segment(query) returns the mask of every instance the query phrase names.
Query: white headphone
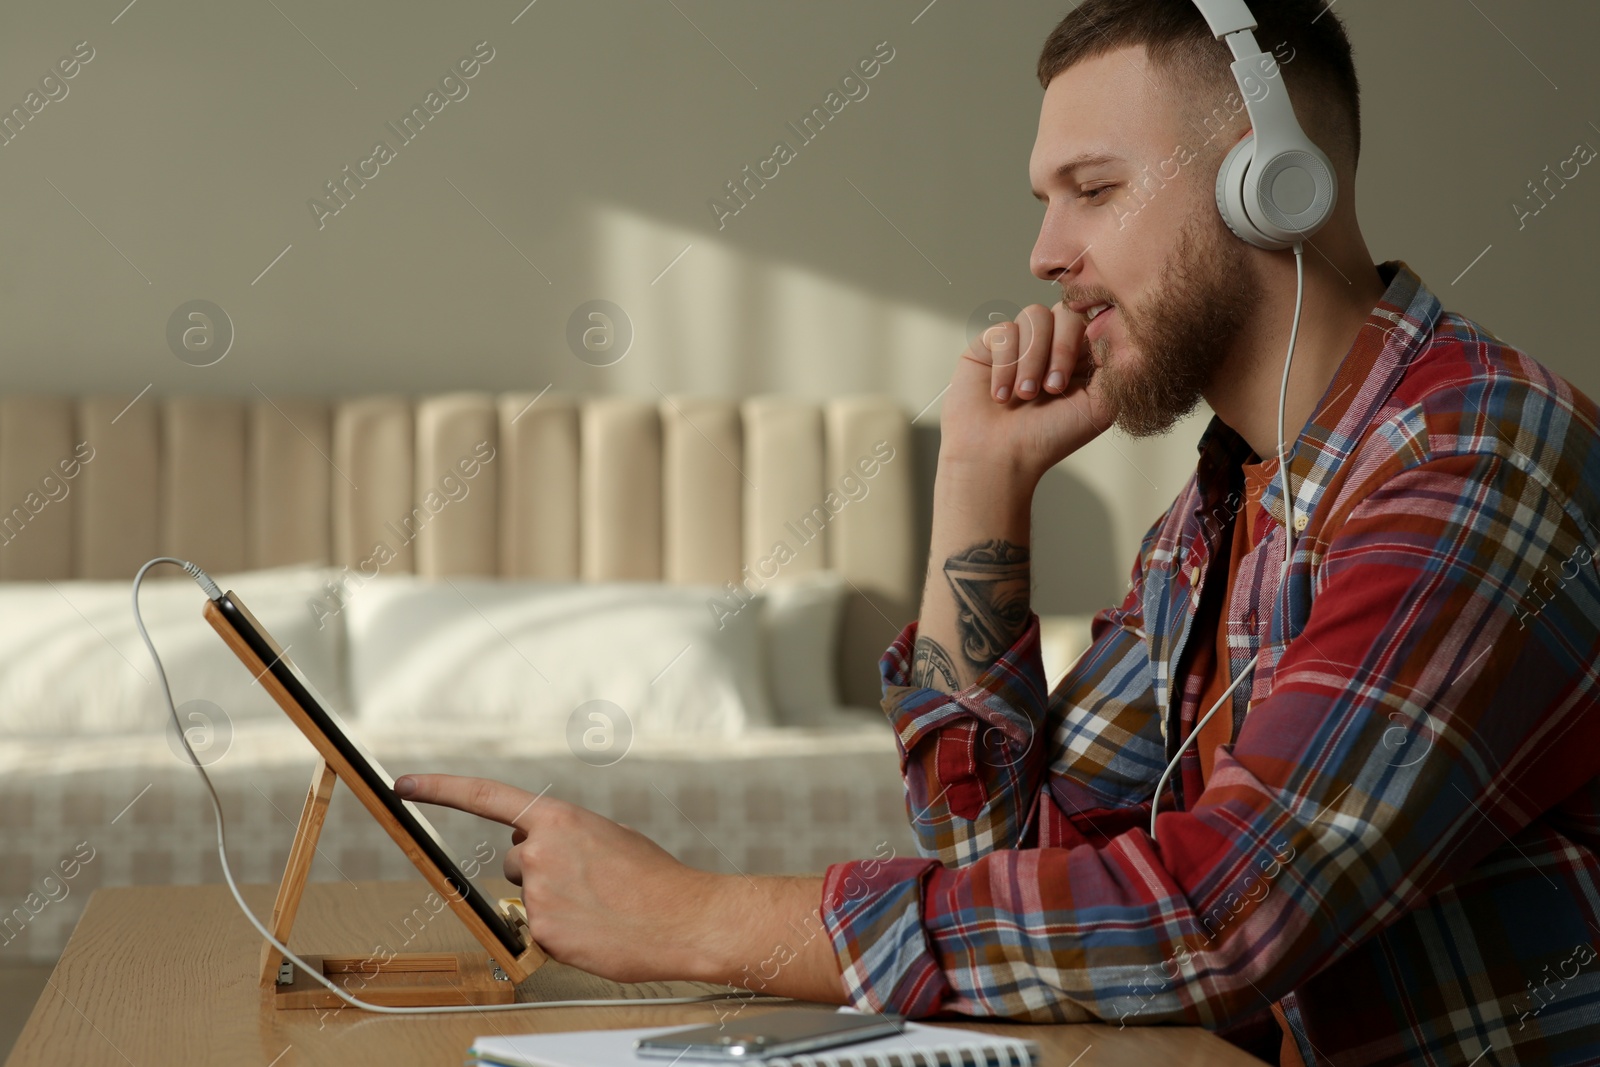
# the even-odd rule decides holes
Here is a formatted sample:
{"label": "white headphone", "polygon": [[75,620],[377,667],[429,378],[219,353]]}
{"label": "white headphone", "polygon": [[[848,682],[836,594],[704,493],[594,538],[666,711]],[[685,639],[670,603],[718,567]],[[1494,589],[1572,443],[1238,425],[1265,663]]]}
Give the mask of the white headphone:
{"label": "white headphone", "polygon": [[[1273,92],[1270,82],[1282,76],[1275,59],[1261,51],[1252,32],[1258,24],[1243,0],[1194,0],[1214,35],[1229,45],[1236,59],[1231,67],[1247,107],[1252,129],[1228,154],[1217,173],[1216,204],[1225,223],[1239,238],[1262,249],[1281,250],[1316,232],[1331,216],[1337,197],[1337,179],[1329,158],[1307,137],[1297,119],[1286,90]],[[1250,82],[1255,82],[1259,99],[1253,99]]]}

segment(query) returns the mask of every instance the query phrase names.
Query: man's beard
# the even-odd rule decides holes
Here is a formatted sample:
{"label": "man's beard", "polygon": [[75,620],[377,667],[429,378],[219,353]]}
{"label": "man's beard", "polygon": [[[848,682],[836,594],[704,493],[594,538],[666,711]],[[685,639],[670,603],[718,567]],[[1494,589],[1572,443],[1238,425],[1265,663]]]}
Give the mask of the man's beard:
{"label": "man's beard", "polygon": [[1115,305],[1126,344],[1113,358],[1110,340],[1106,335],[1089,342],[1099,389],[1118,412],[1115,422],[1129,437],[1140,438],[1163,434],[1195,408],[1217,371],[1226,360],[1261,297],[1261,284],[1241,241],[1226,230],[1219,216],[1197,215],[1185,223],[1153,294],[1132,312],[1122,303]]}

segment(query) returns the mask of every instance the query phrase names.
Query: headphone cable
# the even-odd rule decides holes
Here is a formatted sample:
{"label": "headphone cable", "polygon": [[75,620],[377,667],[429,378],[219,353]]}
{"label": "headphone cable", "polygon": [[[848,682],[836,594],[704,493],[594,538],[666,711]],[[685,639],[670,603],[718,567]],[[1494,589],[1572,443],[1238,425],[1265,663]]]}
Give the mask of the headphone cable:
{"label": "headphone cable", "polygon": [[[1280,591],[1287,575],[1294,544],[1294,498],[1291,494],[1285,445],[1285,408],[1290,369],[1300,321],[1303,299],[1303,243],[1297,240],[1293,245],[1296,268],[1297,294],[1288,352],[1285,360],[1277,416],[1279,473],[1282,485],[1285,516],[1285,555],[1280,571]],[[1159,780],[1153,797],[1150,821],[1150,835],[1153,842],[1156,838],[1156,820],[1161,793],[1187,746],[1198,738],[1201,730],[1217,711],[1228,701],[1233,691],[1256,664],[1260,655],[1259,649],[1237,676],[1179,746]],[[1217,670],[1225,669],[1226,664],[1218,661]]]}

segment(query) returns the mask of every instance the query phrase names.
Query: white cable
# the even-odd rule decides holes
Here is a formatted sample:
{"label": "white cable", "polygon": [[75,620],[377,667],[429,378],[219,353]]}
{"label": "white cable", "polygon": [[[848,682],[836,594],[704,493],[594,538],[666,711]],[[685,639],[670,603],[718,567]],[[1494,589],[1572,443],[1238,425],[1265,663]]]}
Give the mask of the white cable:
{"label": "white cable", "polygon": [[1278,433],[1279,475],[1281,479],[1285,512],[1286,549],[1280,579],[1285,578],[1290,565],[1296,528],[1295,500],[1291,492],[1285,446],[1285,409],[1290,370],[1300,321],[1303,301],[1303,245],[1297,240],[1293,245],[1296,261],[1297,283],[1296,307],[1292,322],[1290,342],[1281,383],[1277,425]]}
{"label": "white cable", "polygon": [[[351,995],[327,979],[320,969],[309,965],[269,932],[246,904],[233,877],[227,857],[223,811],[217,794],[209,776],[193,750],[183,730],[162,663],[142,620],[138,597],[141,584],[147,572],[156,565],[166,563],[177,565],[197,581],[210,599],[221,598],[223,592],[208,575],[192,562],[165,556],[152,559],[141,567],[133,580],[132,599],[135,623],[155,665],[162,691],[185,751],[205,782],[216,818],[218,854],[225,880],[240,909],[262,937],[290,961],[347,1004],[368,1011],[386,1014],[419,1014],[500,1011],[541,1008],[688,1004],[742,997],[739,993],[711,994],[689,997],[591,999],[488,1005],[457,1005],[433,1007],[400,1007],[371,1004]],[[780,999],[761,994],[761,999]]]}
{"label": "white cable", "polygon": [[[1285,555],[1280,572],[1280,591],[1289,568],[1294,543],[1294,498],[1291,494],[1285,447],[1285,409],[1289,376],[1301,314],[1303,295],[1303,245],[1297,241],[1293,246],[1296,266],[1297,288],[1296,304],[1280,390],[1277,423],[1279,470],[1282,486],[1285,515]],[[1231,694],[1259,659],[1259,650],[1179,746],[1174,756],[1159,779],[1153,799],[1150,823],[1150,836],[1154,842],[1156,835],[1156,819],[1161,793],[1187,746],[1198,738],[1201,730],[1215,713],[1228,701]]]}

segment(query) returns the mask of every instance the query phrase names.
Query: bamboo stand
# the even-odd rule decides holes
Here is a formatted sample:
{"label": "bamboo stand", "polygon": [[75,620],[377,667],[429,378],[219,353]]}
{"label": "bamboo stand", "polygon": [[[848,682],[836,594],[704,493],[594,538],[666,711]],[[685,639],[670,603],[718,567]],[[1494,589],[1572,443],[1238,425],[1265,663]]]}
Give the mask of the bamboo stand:
{"label": "bamboo stand", "polygon": [[[384,1006],[435,1006],[455,1004],[502,1004],[514,1001],[515,983],[486,952],[397,954],[380,957],[299,955],[309,963],[320,967],[324,976],[357,998]],[[269,929],[279,942],[287,944],[338,775],[329,763],[318,761],[275,901]],[[288,961],[269,943],[263,942],[261,956],[261,986],[271,990],[275,1008],[316,1008],[345,1006],[343,1001]]]}

